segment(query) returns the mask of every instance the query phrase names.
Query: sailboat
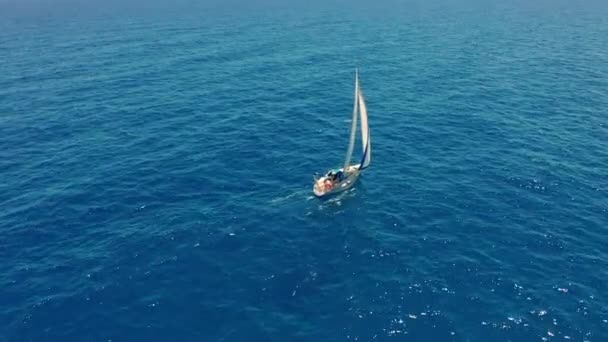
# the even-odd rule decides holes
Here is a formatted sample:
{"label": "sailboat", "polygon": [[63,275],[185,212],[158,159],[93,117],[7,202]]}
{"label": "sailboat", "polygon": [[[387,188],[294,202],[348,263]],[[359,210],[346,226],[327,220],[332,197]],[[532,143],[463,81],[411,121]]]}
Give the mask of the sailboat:
{"label": "sailboat", "polygon": [[[347,190],[353,186],[361,173],[365,168],[369,167],[371,159],[371,139],[368,121],[367,109],[362,92],[360,88],[358,70],[355,70],[355,90],[353,110],[349,143],[347,149],[344,163],[342,168],[334,169],[330,170],[322,176],[315,176],[313,190],[314,194],[319,198]],[[362,154],[359,163],[351,165],[351,160],[354,148],[356,136],[357,123],[359,116],[361,124],[361,136]]]}

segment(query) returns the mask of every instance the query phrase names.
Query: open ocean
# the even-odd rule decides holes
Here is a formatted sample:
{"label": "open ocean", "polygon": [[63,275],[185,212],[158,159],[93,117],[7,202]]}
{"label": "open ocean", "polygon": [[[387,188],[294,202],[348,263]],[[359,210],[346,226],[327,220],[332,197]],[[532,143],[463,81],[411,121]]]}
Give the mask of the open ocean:
{"label": "open ocean", "polygon": [[[608,1],[456,0],[348,2],[238,2],[152,1],[0,0],[0,342],[53,341],[277,341],[608,341]],[[373,149],[371,165],[352,190],[324,202],[312,196],[312,175],[340,165],[347,146],[356,66],[368,106]]]}

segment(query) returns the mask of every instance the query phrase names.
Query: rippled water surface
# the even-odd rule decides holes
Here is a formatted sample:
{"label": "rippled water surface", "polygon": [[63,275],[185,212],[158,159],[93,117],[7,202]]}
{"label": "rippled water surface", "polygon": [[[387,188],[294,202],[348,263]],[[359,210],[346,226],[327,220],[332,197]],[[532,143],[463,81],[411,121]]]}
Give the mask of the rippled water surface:
{"label": "rippled water surface", "polygon": [[[0,0],[0,341],[556,341],[608,341],[608,3],[597,1],[483,2],[478,0],[415,2],[381,1],[374,6],[358,4],[241,4],[149,3],[105,4],[22,2]],[[368,105],[373,146],[372,164],[353,190],[325,202],[312,197],[312,174],[340,164],[346,149],[355,67],[360,66],[361,81]]]}

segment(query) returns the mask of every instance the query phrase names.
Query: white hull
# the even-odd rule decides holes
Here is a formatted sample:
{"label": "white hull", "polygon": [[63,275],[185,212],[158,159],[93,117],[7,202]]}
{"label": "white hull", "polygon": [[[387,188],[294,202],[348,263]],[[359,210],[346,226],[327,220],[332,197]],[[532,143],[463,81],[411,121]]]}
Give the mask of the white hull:
{"label": "white hull", "polygon": [[[332,184],[331,188],[327,188],[326,182],[328,179],[324,176],[317,179],[314,184],[313,189],[313,193],[318,197],[323,197],[342,192],[347,190],[351,188],[356,182],[361,172],[359,170],[359,164],[349,166],[345,173],[346,177],[343,181]],[[342,168],[338,170],[344,172]]]}

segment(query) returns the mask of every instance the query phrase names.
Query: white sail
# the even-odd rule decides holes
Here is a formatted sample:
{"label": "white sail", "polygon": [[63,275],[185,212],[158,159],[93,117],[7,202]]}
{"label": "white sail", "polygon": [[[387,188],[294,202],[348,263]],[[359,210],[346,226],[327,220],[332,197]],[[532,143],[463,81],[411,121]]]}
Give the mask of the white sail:
{"label": "white sail", "polygon": [[359,88],[358,71],[356,71],[355,80],[355,91],[353,112],[352,119],[351,129],[349,143],[346,154],[344,165],[344,170],[346,170],[349,166],[353,151],[356,137],[357,117],[358,108],[359,102]]}
{"label": "white sail", "polygon": [[363,169],[367,167],[370,163],[371,159],[371,138],[369,130],[368,123],[367,110],[363,95],[359,89],[359,95],[358,100],[361,119],[361,137],[363,154],[359,168],[359,169]]}

